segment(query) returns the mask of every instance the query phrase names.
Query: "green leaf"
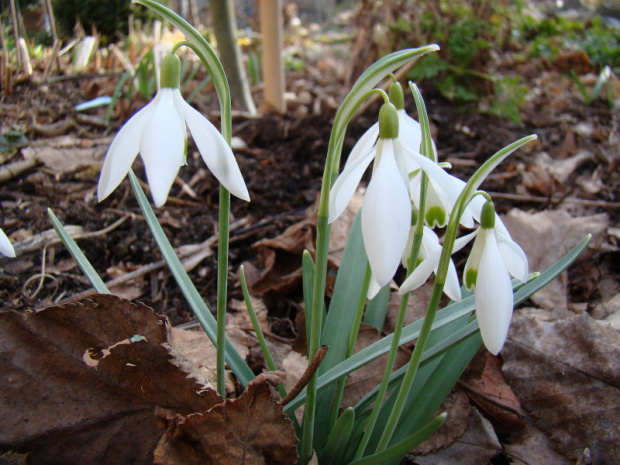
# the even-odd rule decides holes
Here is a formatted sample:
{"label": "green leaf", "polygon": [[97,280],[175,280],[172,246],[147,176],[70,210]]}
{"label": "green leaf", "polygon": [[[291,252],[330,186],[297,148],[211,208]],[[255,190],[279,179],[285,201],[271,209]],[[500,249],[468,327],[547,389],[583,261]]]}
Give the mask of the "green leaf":
{"label": "green leaf", "polygon": [[423,427],[411,435],[381,452],[353,461],[348,465],[373,465],[377,464],[384,465],[387,463],[399,463],[408,451],[412,449],[422,442],[435,432],[444,422],[447,417],[447,413],[442,413],[435,418]]}
{"label": "green leaf", "polygon": [[355,413],[352,407],[345,409],[329,432],[326,444],[320,458],[321,465],[341,465],[343,456],[346,450],[346,445],[348,444],[355,420]]}
{"label": "green leaf", "polygon": [[[216,321],[192,282],[179,259],[176,255],[153,211],[151,206],[142,189],[134,173],[130,169],[129,176],[131,185],[139,205],[164,259],[165,259],[171,272],[198,320],[212,342],[216,345]],[[255,377],[252,371],[227,338],[225,344],[225,354],[226,361],[244,387]]]}
{"label": "green leaf", "polygon": [[321,341],[322,346],[327,344],[330,348],[319,369],[320,374],[339,363],[345,358],[348,345],[348,338],[344,336],[352,325],[355,318],[355,307],[360,298],[366,269],[367,258],[363,241],[361,229],[361,211],[357,214],[351,229],[343,254],[341,265],[338,272],[331,301],[327,315]]}
{"label": "green leaf", "polygon": [[363,322],[366,324],[373,326],[379,330],[382,330],[385,322],[390,293],[390,285],[388,284],[382,288],[376,296],[368,302]]}
{"label": "green leaf", "polygon": [[48,214],[53,226],[61,241],[67,249],[93,287],[98,293],[105,294],[110,294],[109,290],[92,265],[77,244],[71,237],[62,224],[58,219],[52,210],[48,207]]}

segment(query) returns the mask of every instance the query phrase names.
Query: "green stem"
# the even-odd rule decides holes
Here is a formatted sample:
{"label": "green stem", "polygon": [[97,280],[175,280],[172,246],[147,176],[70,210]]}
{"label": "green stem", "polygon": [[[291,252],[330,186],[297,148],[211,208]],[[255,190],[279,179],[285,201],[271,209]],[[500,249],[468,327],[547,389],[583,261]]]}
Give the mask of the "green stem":
{"label": "green stem", "polygon": [[[223,67],[219,59],[209,44],[199,32],[185,20],[168,8],[152,0],[133,0],[133,2],[146,6],[170,21],[186,36],[187,42],[182,44],[191,47],[201,60],[212,77],[220,104],[221,116],[221,134],[230,146],[232,134],[231,99],[230,90]],[[217,321],[216,336],[217,358],[217,390],[225,399],[225,377],[224,364],[225,360],[224,349],[226,318],[227,296],[228,254],[229,240],[230,192],[220,185],[220,193],[218,247]]]}
{"label": "green stem", "polygon": [[382,435],[376,448],[375,453],[379,453],[386,449],[397,426],[406,401],[421,362],[423,353],[429,338],[442,293],[445,282],[445,275],[444,282],[440,282],[436,278],[435,283],[423,324],[409,364],[404,376],[396,399]]}
{"label": "green stem", "polygon": [[[375,424],[381,409],[382,404],[389,386],[390,378],[397,354],[410,294],[404,294],[401,299],[394,329],[392,342],[386,365],[369,420],[357,450],[355,459],[360,459],[363,455],[373,432]],[[408,263],[408,270],[413,271],[417,263],[422,241],[424,218],[424,214],[419,214],[417,219],[412,248]],[[421,211],[423,211],[425,202],[427,181],[425,174],[422,174],[420,205]]]}
{"label": "green stem", "polygon": [[[354,321],[351,330],[349,337],[348,346],[345,358],[346,360],[353,354],[356,342],[363,317],[370,281],[372,274],[369,264],[367,262],[366,270]],[[346,376],[343,376],[338,382],[334,402],[332,409],[332,416],[330,424],[334,425],[339,415],[341,402],[343,397],[346,380]]]}
{"label": "green stem", "polygon": [[225,367],[225,354],[223,349],[226,331],[227,291],[228,268],[229,234],[230,192],[220,184],[219,217],[218,246],[217,294],[217,340],[216,344],[217,350],[217,389],[222,398],[226,400]]}

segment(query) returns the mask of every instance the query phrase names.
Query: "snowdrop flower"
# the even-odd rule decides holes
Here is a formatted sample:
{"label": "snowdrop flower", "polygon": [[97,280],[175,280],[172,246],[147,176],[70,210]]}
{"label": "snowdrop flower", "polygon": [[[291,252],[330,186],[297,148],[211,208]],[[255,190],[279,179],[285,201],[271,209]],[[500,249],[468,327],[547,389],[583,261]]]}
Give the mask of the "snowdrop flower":
{"label": "snowdrop flower", "polygon": [[9,239],[2,229],[0,229],[0,254],[4,255],[8,257],[12,258],[16,256],[15,251]]}
{"label": "snowdrop flower", "polygon": [[[399,290],[399,294],[404,294],[418,288],[426,282],[432,273],[436,273],[439,263],[442,251],[442,246],[439,242],[438,236],[429,228],[424,225],[422,240],[419,255],[419,263],[402,284]],[[461,299],[460,287],[456,270],[454,263],[450,259],[446,280],[443,291],[450,299],[457,301]],[[408,244],[402,260],[407,260],[411,250],[413,239],[414,228],[412,226]]]}
{"label": "snowdrop flower", "polygon": [[522,281],[527,280],[528,266],[527,258],[521,248],[514,242],[501,222],[497,223],[497,218],[492,201],[487,200],[482,209],[480,221],[480,228],[466,237],[458,239],[459,244],[455,243],[455,249],[462,247],[463,243],[475,237],[474,243],[464,269],[464,284],[468,290],[474,289],[475,295],[476,314],[483,341],[488,350],[496,356],[503,347],[508,332],[514,305],[514,299],[510,275]]}
{"label": "snowdrop flower", "polygon": [[342,172],[332,187],[330,195],[329,222],[334,222],[346,208],[370,162],[374,159],[373,173],[366,192],[362,212],[362,234],[373,277],[373,287],[382,287],[389,283],[397,269],[406,246],[411,222],[411,213],[412,207],[408,187],[408,174],[407,167],[413,164],[414,160],[404,148],[399,138],[399,118],[395,107],[390,103],[384,103],[379,114],[378,134],[379,138],[375,143],[376,136],[372,130],[365,133],[355,146]]}
{"label": "snowdrop flower", "polygon": [[206,164],[221,184],[237,197],[249,201],[248,191],[231,149],[222,136],[210,122],[183,99],[180,92],[180,60],[175,54],[168,54],[163,58],[160,81],[160,87],[154,99],[146,106],[134,115],[121,129],[112,143],[105,158],[98,186],[98,200],[103,200],[111,194],[125,177],[138,153],[142,156],[149,185],[155,205],[160,206],[164,204],[181,165],[185,163],[187,125]]}

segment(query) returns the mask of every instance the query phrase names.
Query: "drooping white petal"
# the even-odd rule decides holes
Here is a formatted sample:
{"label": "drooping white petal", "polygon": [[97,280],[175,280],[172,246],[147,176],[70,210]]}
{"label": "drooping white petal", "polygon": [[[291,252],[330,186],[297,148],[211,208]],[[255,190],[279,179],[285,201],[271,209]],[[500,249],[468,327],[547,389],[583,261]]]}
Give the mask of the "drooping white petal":
{"label": "drooping white petal", "polygon": [[371,269],[378,283],[381,287],[387,284],[393,277],[399,265],[408,237],[411,219],[411,204],[406,186],[403,182],[395,160],[393,148],[393,141],[389,139],[383,140],[378,142],[377,164],[365,195],[362,211],[362,234]]}
{"label": "drooping white petal", "polygon": [[497,233],[498,241],[498,247],[502,258],[511,276],[516,278],[523,282],[527,279],[528,269],[528,260],[526,255],[520,246],[515,242],[511,240],[502,240],[501,236]]}
{"label": "drooping white petal", "polygon": [[162,88],[159,92],[160,97],[145,126],[140,141],[140,154],[144,161],[148,182],[155,205],[160,206],[164,204],[168,196],[169,191],[184,160],[186,133],[185,124],[178,112],[172,96],[174,89],[170,88]]}
{"label": "drooping white petal", "polygon": [[459,251],[467,244],[479,234],[480,228],[479,228],[474,231],[473,232],[461,237],[457,238],[456,239],[454,243],[452,252],[453,254]]}
{"label": "drooping white petal", "polygon": [[[428,158],[410,151],[408,151],[410,155],[428,176],[429,184],[425,206],[425,217],[430,216],[433,220],[429,226],[437,225],[444,226],[447,222],[448,216],[451,212],[462,189],[462,185],[458,182],[459,180],[448,173],[436,163]],[[419,206],[420,177],[416,177],[416,179],[412,180],[411,192],[414,205]],[[441,215],[428,213],[433,209],[437,209],[437,212],[443,212],[444,216],[444,220],[440,220]]]}
{"label": "drooping white petal", "polygon": [[514,301],[510,277],[508,271],[504,265],[498,247],[494,230],[483,230],[482,234],[486,236],[485,245],[480,258],[478,276],[475,291],[476,314],[483,341],[488,350],[495,355],[499,353],[503,346],[506,339],[513,311]]}
{"label": "drooping white petal", "polygon": [[[446,276],[446,280],[443,291],[451,300],[456,301],[461,300],[461,289],[459,283],[458,276],[455,265],[451,259],[448,266],[448,271]],[[436,274],[437,269],[433,270]]]}
{"label": "drooping white petal", "polygon": [[140,140],[145,126],[153,112],[160,98],[159,91],[155,98],[147,105],[131,117],[120,130],[114,139],[106,155],[103,165],[98,185],[97,192],[98,200],[101,201],[108,197],[118,186],[127,174],[140,149]]}
{"label": "drooping white petal", "polygon": [[9,239],[2,229],[0,229],[0,254],[4,255],[8,257],[12,258],[16,256],[14,248]]}
{"label": "drooping white petal", "polygon": [[399,290],[399,294],[404,294],[418,288],[426,282],[438,265],[441,253],[441,249],[439,249],[426,256],[416,267],[412,272],[405,280],[402,284]]}
{"label": "drooping white petal", "polygon": [[404,109],[397,110],[397,111],[399,122],[399,139],[404,146],[413,151],[419,154],[422,140],[421,124],[409,116]]}
{"label": "drooping white petal", "polygon": [[480,261],[485,245],[488,230],[481,228],[476,230],[477,235],[465,265],[463,275],[463,279],[466,289],[470,290],[475,288],[478,274],[479,274]]}
{"label": "drooping white petal", "polygon": [[346,169],[347,165],[352,164],[358,160],[358,158],[367,154],[377,142],[379,134],[379,127],[378,122],[370,127],[358,140],[352,149],[348,157],[344,167],[343,171]]}
{"label": "drooping white petal", "polygon": [[380,286],[374,277],[375,276],[371,274],[371,276],[367,293],[367,297],[369,300],[372,299],[378,294],[382,287]]}
{"label": "drooping white petal", "polygon": [[351,164],[347,164],[332,187],[330,193],[329,217],[328,222],[333,222],[343,213],[356,190],[363,175],[368,166],[375,156],[377,147],[371,147],[369,151],[363,155],[359,156],[357,160]]}
{"label": "drooping white petal", "polygon": [[235,196],[243,200],[249,201],[250,197],[245,183],[237,162],[231,149],[219,131],[201,114],[182,99],[180,92],[175,97],[183,109],[187,124],[198,149],[207,166],[220,183]]}

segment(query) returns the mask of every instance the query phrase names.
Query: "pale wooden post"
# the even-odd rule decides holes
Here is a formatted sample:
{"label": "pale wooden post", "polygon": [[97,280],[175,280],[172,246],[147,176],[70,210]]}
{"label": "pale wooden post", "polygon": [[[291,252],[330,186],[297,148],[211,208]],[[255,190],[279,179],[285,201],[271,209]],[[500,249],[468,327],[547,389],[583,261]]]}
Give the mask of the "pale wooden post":
{"label": "pale wooden post", "polygon": [[279,113],[284,113],[286,110],[286,105],[284,97],[285,85],[284,69],[282,56],[283,28],[282,5],[282,0],[260,0],[260,19],[262,38],[262,62],[264,89],[264,104],[268,110],[273,110]]}

